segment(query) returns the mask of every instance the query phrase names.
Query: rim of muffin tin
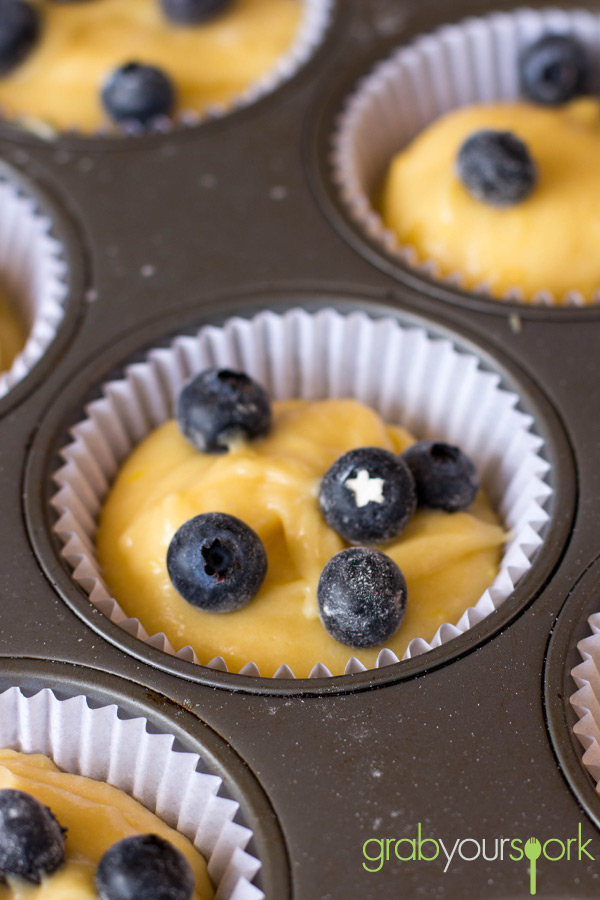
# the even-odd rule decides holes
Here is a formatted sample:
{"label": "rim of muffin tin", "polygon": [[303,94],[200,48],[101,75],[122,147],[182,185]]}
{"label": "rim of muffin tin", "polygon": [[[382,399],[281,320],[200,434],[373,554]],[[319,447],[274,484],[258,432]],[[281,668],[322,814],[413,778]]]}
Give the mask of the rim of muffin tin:
{"label": "rim of muffin tin", "polygon": [[520,399],[519,407],[532,415],[536,431],[544,440],[544,457],[549,460],[553,492],[542,544],[534,556],[531,568],[521,577],[515,589],[496,610],[466,632],[429,651],[403,661],[353,674],[308,678],[276,678],[219,671],[163,652],[132,636],[98,610],[73,579],[71,567],[61,554],[63,544],[52,528],[57,518],[49,501],[57,489],[52,477],[62,463],[58,452],[69,443],[69,428],[82,419],[85,404],[99,396],[99,387],[108,380],[121,376],[125,367],[155,346],[166,346],[175,335],[195,332],[201,325],[218,325],[236,314],[247,319],[255,313],[273,307],[273,297],[244,294],[245,302],[227,297],[203,304],[203,315],[180,312],[158,317],[141,329],[134,329],[86,365],[59,390],[30,446],[25,465],[24,482],[25,517],[31,544],[44,573],[61,598],[91,629],[132,657],[187,680],[228,689],[275,695],[319,695],[362,690],[415,677],[468,654],[502,630],[539,595],[561,559],[568,542],[576,504],[576,485],[573,453],[559,417],[541,389],[507,359],[461,329],[426,319],[408,310],[396,308],[375,300],[322,293],[319,300],[284,291],[278,294],[277,312],[299,307],[311,313],[329,307],[346,314],[355,311],[367,312],[371,318],[391,317],[403,325],[423,327],[429,335],[449,339],[460,349],[477,356],[483,369],[499,374],[502,386],[517,393]]}
{"label": "rim of muffin tin", "polygon": [[119,719],[145,719],[153,732],[175,737],[171,751],[200,756],[199,772],[220,778],[222,782],[216,796],[237,802],[239,808],[232,821],[251,830],[252,836],[245,851],[260,862],[260,867],[251,884],[263,892],[265,896],[291,900],[291,886],[289,856],[286,844],[271,803],[255,775],[235,749],[199,716],[152,689],[114,674],[92,669],[83,665],[26,658],[1,657],[0,694],[14,686],[28,698],[48,688],[59,701],[83,696],[92,709],[116,706]]}
{"label": "rim of muffin tin", "polygon": [[[62,267],[61,276],[55,276],[56,288],[60,287],[62,295],[60,301],[61,317],[51,325],[47,318],[41,317],[46,329],[50,328],[54,331],[50,337],[45,337],[43,350],[32,363],[26,363],[28,370],[0,395],[0,417],[28,396],[55,367],[58,360],[73,337],[83,312],[83,303],[87,277],[87,268],[85,252],[75,226],[58,202],[36,179],[0,159],[0,182],[14,189],[16,198],[30,207],[26,214],[39,221],[44,229],[44,239],[54,244],[53,253],[47,252],[47,259]],[[31,339],[31,330],[26,338],[25,347],[16,358],[26,354]]]}
{"label": "rim of muffin tin", "polygon": [[[166,139],[178,138],[221,127],[246,116],[278,96],[282,90],[289,88],[326,54],[329,44],[335,39],[342,17],[342,0],[300,0],[312,4],[312,16],[321,16],[322,20],[312,37],[304,20],[299,29],[307,34],[297,33],[288,51],[278,58],[272,68],[227,103],[211,105],[205,112],[185,111],[173,117],[161,117],[147,127],[125,126],[112,129],[108,126],[89,134],[73,129],[57,130],[42,122],[37,130],[20,123],[19,119],[3,118],[0,108],[0,138],[17,143],[45,145],[51,148],[76,152],[104,151],[152,147]],[[299,58],[291,62],[287,58],[291,49],[299,53]]]}
{"label": "rim of muffin tin", "polygon": [[438,279],[428,272],[426,263],[421,267],[409,265],[396,253],[386,249],[383,242],[369,235],[365,229],[352,215],[341,195],[341,190],[335,178],[333,159],[335,137],[338,132],[338,124],[347,103],[361,85],[376,69],[420,39],[434,35],[446,26],[459,25],[472,19],[485,19],[496,14],[509,14],[528,9],[539,12],[545,9],[572,12],[579,10],[600,14],[599,10],[576,0],[549,3],[538,0],[501,0],[484,9],[474,0],[467,0],[461,6],[460,12],[453,16],[444,4],[439,4],[439,9],[416,11],[399,37],[378,39],[366,53],[356,54],[358,61],[350,68],[346,68],[340,78],[329,91],[322,94],[306,120],[303,138],[305,165],[312,191],[321,210],[335,229],[352,248],[376,267],[408,287],[436,301],[499,316],[518,316],[522,319],[547,319],[572,320],[595,319],[600,318],[600,288],[598,300],[588,305],[531,303],[502,298],[463,288],[449,280]]}
{"label": "rim of muffin tin", "polygon": [[582,657],[576,645],[591,634],[587,620],[593,613],[597,613],[600,593],[600,556],[590,563],[571,589],[554,624],[548,646],[544,672],[544,701],[547,726],[559,766],[570,788],[589,817],[600,829],[600,795],[597,791],[594,780],[582,761],[584,750],[573,730],[580,718],[569,701],[578,688],[571,675],[572,668],[581,665]]}

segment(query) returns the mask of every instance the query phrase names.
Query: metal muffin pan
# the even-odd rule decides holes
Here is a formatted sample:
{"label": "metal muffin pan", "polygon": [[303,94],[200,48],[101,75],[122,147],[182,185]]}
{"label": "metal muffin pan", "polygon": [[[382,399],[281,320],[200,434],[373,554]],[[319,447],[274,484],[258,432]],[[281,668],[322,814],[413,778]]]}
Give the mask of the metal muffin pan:
{"label": "metal muffin pan", "polygon": [[[365,871],[364,841],[417,837],[441,838],[448,847],[465,839],[569,839],[580,833],[599,857],[598,800],[574,744],[569,754],[559,748],[571,742],[567,714],[554,715],[555,698],[544,684],[568,682],[566,654],[548,647],[551,630],[572,588],[596,558],[600,482],[592,449],[600,444],[597,338],[600,310],[535,309],[474,298],[394,271],[348,236],[341,215],[326,213],[324,123],[356,76],[400,42],[445,23],[493,8],[480,0],[412,3],[395,0],[345,0],[321,50],[295,78],[254,106],[182,133],[105,143],[65,137],[51,144],[7,128],[0,132],[0,155],[51,196],[61,216],[74,225],[63,242],[79,261],[74,302],[84,313],[26,393],[16,396],[0,418],[2,457],[0,674],[61,689],[66,679],[87,693],[166,706],[190,740],[207,725],[223,739],[215,753],[221,761],[237,754],[258,784],[283,837],[285,853],[273,848],[274,881],[261,882],[270,900],[366,900],[396,896],[461,899],[467,894],[492,900],[516,900],[530,896],[527,860],[454,860],[445,873],[443,861],[391,860],[374,873]],[[47,477],[64,429],[77,420],[84,399],[134,354],[191,325],[270,304],[311,303],[324,295],[337,304],[427,322],[433,330],[457,336],[515,384],[546,440],[557,492],[551,527],[530,576],[500,610],[497,619],[428,655],[378,672],[319,682],[287,683],[197,672],[132,640],[106,622],[74,588],[48,536]],[[548,900],[582,900],[599,896],[599,862],[586,860],[538,861],[537,895]]]}

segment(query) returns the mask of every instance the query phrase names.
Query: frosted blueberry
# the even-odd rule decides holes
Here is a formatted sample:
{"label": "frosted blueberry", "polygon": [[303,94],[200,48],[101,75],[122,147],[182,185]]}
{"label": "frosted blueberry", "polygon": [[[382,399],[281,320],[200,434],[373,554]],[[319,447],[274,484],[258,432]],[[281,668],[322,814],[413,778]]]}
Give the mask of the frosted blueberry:
{"label": "frosted blueberry", "polygon": [[181,432],[197,449],[211,453],[223,453],[228,451],[227,442],[237,437],[254,438],[267,434],[271,426],[272,415],[269,398],[263,387],[244,373],[223,369],[210,369],[202,372],[187,384],[180,392],[177,409],[177,421]]}
{"label": "frosted blueberry", "polygon": [[190,900],[194,890],[194,876],[190,865],[182,853],[169,842],[154,834],[146,834],[125,838],[112,845],[105,853],[98,864],[95,881],[96,889],[100,900],[184,900]]}
{"label": "frosted blueberry", "polygon": [[343,550],[332,557],[324,567],[318,584],[317,595],[319,615],[325,628],[334,639],[351,647],[368,648],[380,645],[397,631],[405,612],[407,596],[406,584],[402,571],[390,557],[375,549],[358,547]]}
{"label": "frosted blueberry", "polygon": [[65,856],[65,840],[64,831],[50,810],[29,793],[19,790],[8,789],[0,791],[0,876],[15,875],[35,884],[40,884],[40,875],[52,873],[63,864]]}
{"label": "frosted blueberry", "polygon": [[416,484],[418,506],[442,509],[449,512],[454,512],[468,509],[474,500],[479,487],[479,481],[476,467],[472,461],[459,447],[438,441],[422,441],[411,446],[403,453],[402,457],[412,473]]}
{"label": "frosted blueberry", "polygon": [[386,450],[375,447],[365,447],[352,450],[338,458],[325,474],[321,482],[319,494],[320,509],[327,523],[348,542],[373,544],[390,540],[400,533],[413,515],[416,503],[415,487],[412,475],[400,457]]}

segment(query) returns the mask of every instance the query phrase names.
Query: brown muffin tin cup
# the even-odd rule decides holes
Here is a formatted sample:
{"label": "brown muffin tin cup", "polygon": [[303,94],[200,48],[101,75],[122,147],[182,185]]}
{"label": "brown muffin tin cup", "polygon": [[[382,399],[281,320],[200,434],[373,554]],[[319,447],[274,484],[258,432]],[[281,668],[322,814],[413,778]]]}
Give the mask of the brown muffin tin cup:
{"label": "brown muffin tin cup", "polygon": [[[444,335],[430,322],[416,322],[396,311],[385,317],[373,306],[373,316],[348,310],[346,315],[328,305],[327,299],[314,300],[315,309],[298,308],[276,313],[269,310],[273,302],[265,298],[265,313],[229,315],[220,326],[207,318],[201,331],[159,345],[143,360],[136,354],[123,379],[100,380],[103,399],[86,404],[87,418],[70,429],[75,441],[65,444],[61,410],[70,405],[67,421],[77,421],[85,376],[78,378],[78,397],[61,397],[58,409],[51,407],[48,429],[43,426],[30,456],[27,498],[44,498],[47,509],[28,509],[31,536],[46,571],[56,577],[56,552],[62,557],[61,572],[75,570],[62,596],[81,613],[87,611],[82,592],[112,621],[85,615],[106,636],[115,640],[114,624],[145,643],[133,651],[157,662],[155,648],[164,652],[158,664],[201,680],[227,677],[225,660],[218,657],[200,669],[192,647],[173,648],[164,635],[148,635],[138,619],[128,619],[105,587],[93,553],[94,522],[117,467],[145,434],[172,414],[179,387],[196,372],[211,366],[241,368],[261,380],[275,398],[353,396],[373,406],[385,419],[403,425],[420,437],[435,436],[462,445],[478,464],[483,481],[510,534],[498,578],[473,608],[466,611],[459,622],[442,625],[432,640],[414,639],[405,656],[412,672],[427,668],[432,651],[438,648],[438,659],[449,658],[496,629],[505,606],[521,605],[527,595],[521,585],[536,584],[545,567],[544,556],[556,554],[556,544],[548,552],[543,543],[560,502],[561,474],[553,471],[555,431],[517,379],[513,381],[503,366],[457,335]],[[376,669],[369,672],[349,655],[345,682],[340,675],[332,680],[354,686],[361,673],[377,680],[396,677],[406,667],[388,650],[382,649]],[[316,660],[310,662],[315,686],[331,673]],[[282,685],[295,676],[283,658],[275,677]],[[238,675],[242,677],[261,675],[250,659]],[[35,525],[41,512],[50,535]],[[57,450],[66,464],[59,468],[54,461]],[[122,633],[118,644],[132,646]],[[406,371],[420,373],[418,378],[406,377]],[[372,311],[366,299],[361,306]]]}
{"label": "brown muffin tin cup", "polygon": [[191,841],[205,859],[218,900],[264,900],[265,894],[288,898],[288,877],[285,847],[264,794],[235,752],[203,722],[169,701],[115,677],[108,677],[85,667],[52,666],[32,660],[2,660],[0,677],[0,748],[49,756],[62,771],[106,782],[126,792]]}
{"label": "brown muffin tin cup", "polygon": [[597,625],[600,608],[600,560],[596,559],[588,566],[569,592],[555,624],[549,644],[544,683],[548,725],[554,748],[565,778],[590,817],[600,828],[600,798],[598,790],[598,755],[596,735],[599,721],[597,703],[597,676],[598,654],[596,646]]}
{"label": "brown muffin tin cup", "polygon": [[567,315],[575,310],[597,318],[599,293],[588,305],[575,289],[557,298],[543,284],[529,302],[523,302],[520,284],[516,284],[500,297],[492,297],[486,284],[463,290],[461,273],[457,271],[441,277],[437,261],[420,257],[414,246],[401,244],[395,233],[385,225],[375,201],[392,158],[429,125],[452,109],[472,104],[515,101],[521,98],[518,74],[518,59],[522,49],[546,33],[570,34],[583,44],[592,59],[600,59],[600,15],[591,9],[519,6],[515,9],[488,11],[472,3],[469,16],[460,21],[435,14],[426,20],[432,31],[409,31],[390,55],[374,63],[368,56],[355,71],[353,82],[338,83],[333,97],[330,93],[322,103],[312,130],[310,152],[316,153],[314,188],[335,224],[360,253],[406,283],[443,300],[484,310],[500,304],[502,312],[528,316]]}
{"label": "brown muffin tin cup", "polygon": [[50,366],[66,340],[80,313],[83,288],[84,270],[79,243],[75,238],[71,223],[47,192],[36,182],[0,160],[0,283],[8,305],[12,308],[24,332],[26,342],[8,370],[0,373],[0,414],[24,396],[43,375],[44,367]]}
{"label": "brown muffin tin cup", "polygon": [[[102,150],[125,141],[133,146],[139,145],[143,147],[158,139],[224,119],[232,114],[245,110],[276,92],[296,77],[320,50],[337,16],[337,0],[297,0],[302,9],[299,25],[287,49],[262,75],[226,101],[209,103],[204,110],[181,109],[171,116],[160,116],[143,126],[135,122],[111,123],[107,115],[106,125],[97,131],[88,134],[79,130],[76,120],[69,129],[59,130],[46,121],[33,118],[25,112],[22,116],[0,120],[0,137],[26,142],[39,141],[75,150]],[[228,40],[226,31],[220,40]],[[146,58],[142,62],[151,64],[151,60]]]}

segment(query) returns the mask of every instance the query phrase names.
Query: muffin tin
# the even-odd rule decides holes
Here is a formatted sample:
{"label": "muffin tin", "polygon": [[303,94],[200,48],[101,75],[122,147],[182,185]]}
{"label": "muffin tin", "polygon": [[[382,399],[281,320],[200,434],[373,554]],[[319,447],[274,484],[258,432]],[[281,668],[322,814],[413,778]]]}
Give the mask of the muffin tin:
{"label": "muffin tin", "polygon": [[[66,136],[50,143],[5,125],[0,128],[0,151],[10,178],[46,198],[69,265],[66,313],[55,340],[26,378],[0,401],[0,437],[2,448],[0,687],[19,686],[28,694],[49,687],[62,696],[85,695],[93,706],[115,702],[124,715],[141,715],[200,756],[205,767],[222,775],[225,790],[241,804],[235,821],[253,829],[255,854],[263,866],[253,882],[271,900],[365,900],[390,896],[516,900],[530,896],[527,860],[453,860],[446,873],[442,860],[388,861],[374,874],[363,868],[365,840],[417,837],[441,838],[447,847],[467,838],[493,846],[494,838],[568,839],[580,835],[600,857],[600,803],[572,732],[570,669],[578,660],[574,649],[596,600],[600,482],[594,450],[600,441],[597,338],[600,308],[533,308],[476,297],[412,274],[373,247],[347,218],[337,198],[329,161],[331,136],[341,105],[358,80],[398,45],[447,23],[516,4],[431,0],[338,0],[331,27],[310,62],[277,91],[223,118],[176,132],[113,141]],[[100,614],[74,583],[52,530],[56,517],[49,503],[60,451],[89,401],[128,364],[177,335],[269,308],[281,312],[292,307],[389,317],[454,341],[517,393],[543,443],[552,493],[543,543],[516,589],[498,609],[462,635],[422,655],[369,672],[303,680],[257,678],[203,668],[142,643]],[[584,860],[538,861],[537,895],[545,900],[580,900],[599,896],[600,863]]]}

